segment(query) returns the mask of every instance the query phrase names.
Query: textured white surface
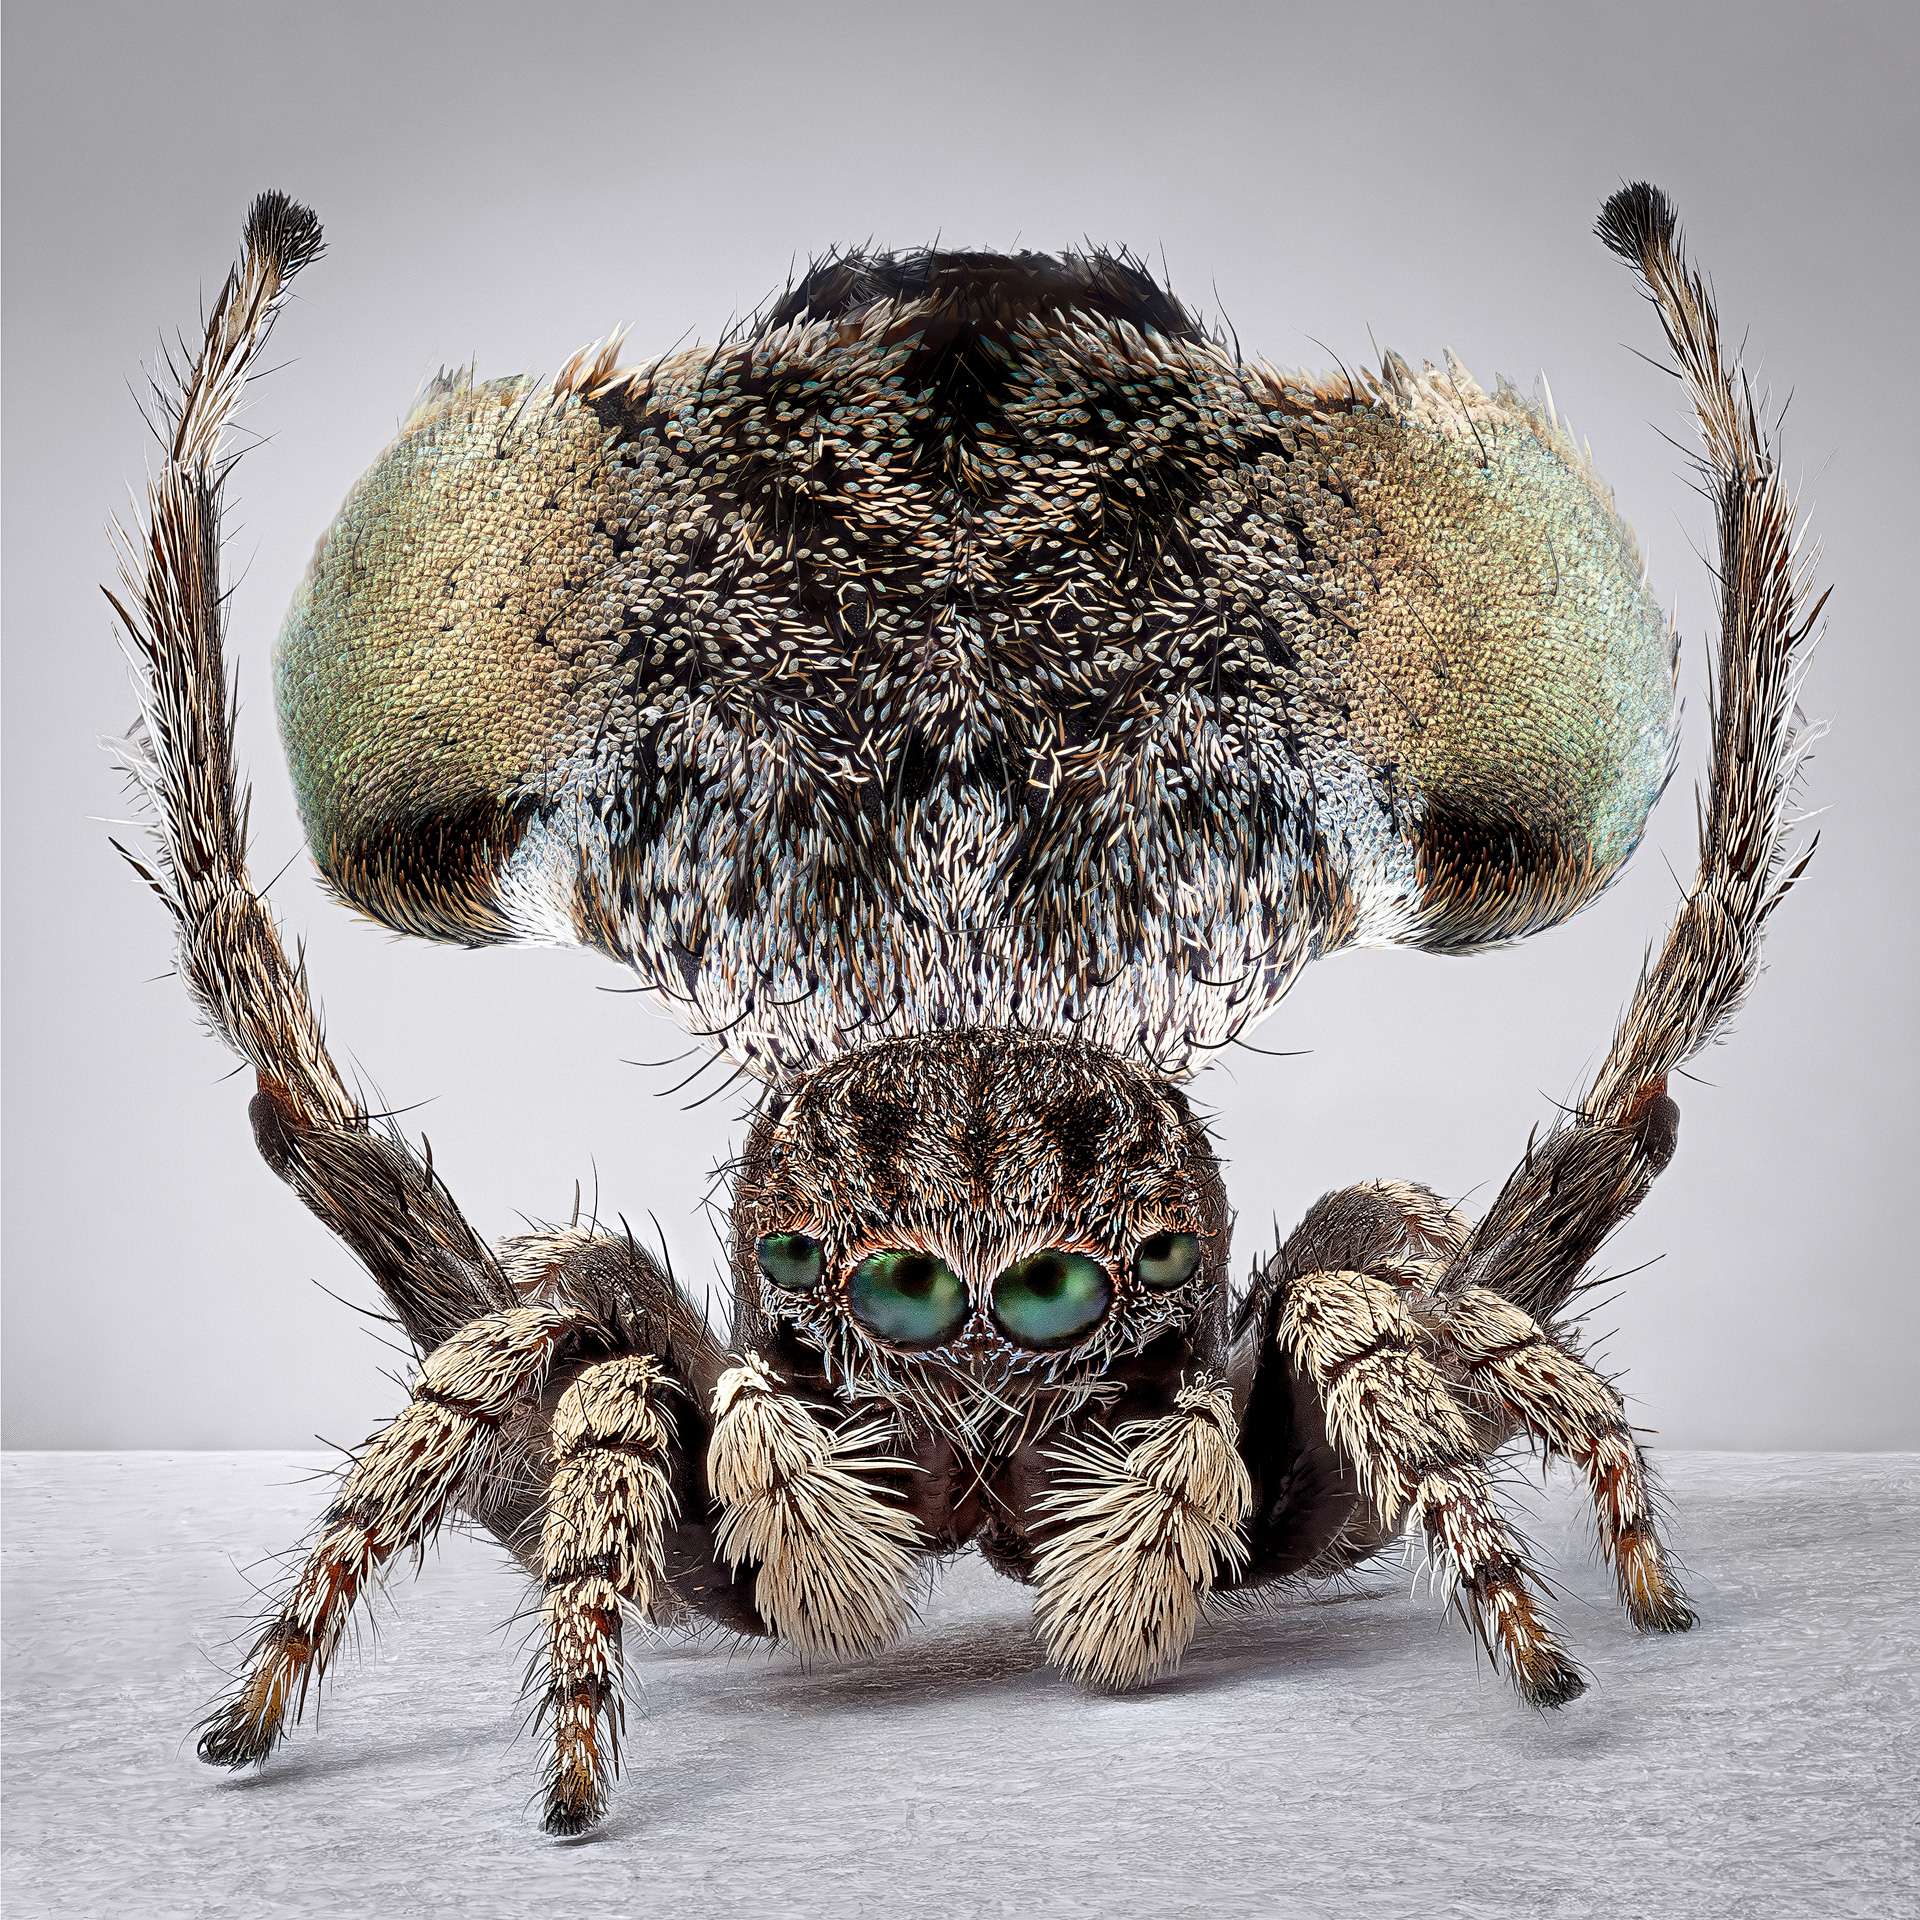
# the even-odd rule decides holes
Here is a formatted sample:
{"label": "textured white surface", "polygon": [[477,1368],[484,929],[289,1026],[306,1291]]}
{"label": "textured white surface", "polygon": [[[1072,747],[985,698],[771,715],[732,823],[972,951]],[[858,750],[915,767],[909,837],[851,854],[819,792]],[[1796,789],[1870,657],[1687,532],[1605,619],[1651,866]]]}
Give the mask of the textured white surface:
{"label": "textured white surface", "polygon": [[5,1888],[7,1916],[464,1915],[1170,1915],[1740,1916],[1903,1916],[1914,1912],[1920,1455],[1672,1455],[1664,1465],[1702,1625],[1686,1639],[1639,1639],[1608,1601],[1570,1488],[1524,1494],[1533,1540],[1559,1566],[1563,1616],[1595,1686],[1553,1718],[1522,1710],[1435,1601],[1383,1577],[1379,1597],[1290,1601],[1268,1617],[1209,1624],[1178,1678],[1125,1700],[1081,1694],[1039,1663],[1026,1594],[967,1557],[948,1570],[908,1643],[871,1666],[801,1672],[783,1657],[686,1645],[642,1652],[645,1701],[629,1713],[629,1772],[598,1838],[559,1845],[540,1836],[530,1806],[538,1755],[519,1737],[523,1583],[495,1548],[450,1537],[417,1582],[402,1577],[311,1723],[262,1772],[231,1778],[198,1765],[189,1733],[250,1615],[251,1588],[324,1503],[313,1455],[14,1454],[5,1461]]}

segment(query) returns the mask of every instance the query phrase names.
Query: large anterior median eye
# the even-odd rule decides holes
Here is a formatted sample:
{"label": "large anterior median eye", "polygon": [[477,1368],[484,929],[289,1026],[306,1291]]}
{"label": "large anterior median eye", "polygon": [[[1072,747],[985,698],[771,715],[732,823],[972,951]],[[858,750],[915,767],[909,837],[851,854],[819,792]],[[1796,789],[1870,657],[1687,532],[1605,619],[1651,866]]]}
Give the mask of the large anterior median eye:
{"label": "large anterior median eye", "polygon": [[993,1316],[1011,1338],[1028,1347],[1044,1348],[1072,1343],[1100,1321],[1111,1303],[1112,1291],[1103,1268],[1094,1260],[1081,1254],[1049,1249],[1029,1257],[1004,1271],[995,1283],[992,1301]]}
{"label": "large anterior median eye", "polygon": [[971,1307],[964,1285],[946,1264],[933,1255],[914,1250],[890,1250],[873,1253],[856,1268],[848,1285],[848,1303],[854,1317],[883,1340],[900,1347],[930,1347],[942,1344],[959,1330]]}
{"label": "large anterior median eye", "polygon": [[1179,1286],[1192,1276],[1201,1261],[1201,1246],[1196,1236],[1183,1233],[1162,1233],[1142,1242],[1135,1255],[1135,1270],[1143,1285],[1153,1290],[1166,1290]]}
{"label": "large anterior median eye", "polygon": [[761,1272],[776,1286],[788,1291],[799,1292],[809,1291],[818,1285],[824,1273],[824,1256],[821,1244],[809,1236],[795,1232],[770,1234],[759,1241],[757,1251]]}

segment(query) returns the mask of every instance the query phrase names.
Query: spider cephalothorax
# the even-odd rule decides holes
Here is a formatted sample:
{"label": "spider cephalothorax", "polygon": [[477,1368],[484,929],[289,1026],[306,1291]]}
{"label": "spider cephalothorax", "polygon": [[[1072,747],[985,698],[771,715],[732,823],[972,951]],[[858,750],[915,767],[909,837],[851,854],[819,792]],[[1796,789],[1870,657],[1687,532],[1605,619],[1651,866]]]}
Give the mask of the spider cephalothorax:
{"label": "spider cephalothorax", "polygon": [[880,1043],[817,1069],[755,1122],[736,1176],[732,1213],[742,1338],[759,1319],[793,1329],[826,1358],[836,1385],[860,1398],[917,1407],[975,1437],[984,1452],[1005,1419],[1031,1427],[1027,1402],[1045,1389],[1049,1425],[1085,1402],[1116,1357],[1138,1352],[1166,1332],[1206,1324],[1212,1351],[1225,1316],[1228,1246],[1225,1194],[1206,1133],[1180,1092],[1148,1069],[1088,1044],[1030,1033],[976,1029]]}
{"label": "spider cephalothorax", "polygon": [[732,1186],[735,1316],[724,1341],[633,1239],[578,1225],[483,1244],[433,1169],[348,1089],[248,872],[224,665],[218,528],[227,423],[289,281],[320,249],[312,215],[268,194],[162,427],[166,455],[116,606],[132,642],[146,722],[130,766],[154,808],[158,858],[141,868],[179,921],[182,972],[213,1026],[256,1068],[255,1131],[266,1161],[363,1259],[423,1360],[410,1405],[362,1450],[199,1750],[226,1766],[262,1761],[298,1716],[370,1581],[457,1512],[493,1531],[540,1581],[550,1831],[591,1825],[619,1762],[623,1619],[706,1619],[816,1655],[868,1655],[904,1629],[929,1559],[970,1545],[1032,1589],[1049,1658],[1087,1684],[1132,1687],[1177,1664],[1212,1596],[1343,1573],[1410,1532],[1527,1702],[1558,1707],[1584,1687],[1488,1475],[1493,1454],[1523,1437],[1583,1475],[1622,1606],[1643,1630],[1683,1632],[1694,1618],[1660,1539],[1649,1466],[1614,1387],[1580,1359],[1568,1311],[1593,1255],[1674,1156],[1672,1074],[1721,1033],[1755,973],[1761,927],[1801,869],[1783,870],[1799,672],[1814,619],[1768,437],[1662,195],[1642,185],[1608,202],[1599,235],[1642,275],[1696,408],[1719,525],[1722,623],[1699,873],[1594,1079],[1475,1221],[1419,1184],[1376,1179],[1321,1200],[1232,1300],[1226,1195],[1209,1140],[1175,1082],[1274,1005],[1307,960],[1358,943],[1468,952],[1547,927],[1595,896],[1630,854],[1672,761],[1674,655],[1625,526],[1551,406],[1388,356],[1373,377],[1288,375],[1225,350],[1126,255],[836,257],[739,337],[628,372],[588,350],[553,382],[440,380],[348,501],[294,601],[276,662],[280,717],[313,854],[337,891],[398,930],[463,941],[582,942],[619,960],[765,1091]]}

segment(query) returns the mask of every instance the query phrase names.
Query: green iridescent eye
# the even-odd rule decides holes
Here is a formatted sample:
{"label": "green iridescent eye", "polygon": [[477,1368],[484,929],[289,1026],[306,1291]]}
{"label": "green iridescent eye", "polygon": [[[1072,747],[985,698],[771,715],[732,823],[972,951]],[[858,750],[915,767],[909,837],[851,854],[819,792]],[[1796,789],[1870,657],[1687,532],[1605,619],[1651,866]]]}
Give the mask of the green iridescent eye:
{"label": "green iridescent eye", "polygon": [[804,1292],[817,1287],[824,1273],[824,1256],[821,1244],[809,1236],[794,1232],[770,1234],[759,1241],[757,1251],[760,1270],[772,1284],[787,1291]]}
{"label": "green iridescent eye", "polygon": [[1166,1290],[1179,1286],[1191,1277],[1200,1263],[1201,1247],[1196,1235],[1181,1233],[1163,1233],[1152,1237],[1141,1244],[1135,1256],[1135,1270],[1143,1285],[1153,1290]]}
{"label": "green iridescent eye", "polygon": [[1100,1264],[1086,1255],[1049,1249],[1029,1257],[1004,1271],[995,1283],[992,1302],[994,1318],[1009,1336],[1026,1347],[1043,1348],[1071,1344],[1099,1322],[1111,1303],[1112,1289]]}
{"label": "green iridescent eye", "polygon": [[930,1347],[942,1344],[959,1330],[971,1307],[964,1285],[946,1264],[933,1255],[913,1250],[888,1250],[869,1255],[855,1270],[848,1285],[848,1303],[854,1317],[881,1339],[900,1347]]}

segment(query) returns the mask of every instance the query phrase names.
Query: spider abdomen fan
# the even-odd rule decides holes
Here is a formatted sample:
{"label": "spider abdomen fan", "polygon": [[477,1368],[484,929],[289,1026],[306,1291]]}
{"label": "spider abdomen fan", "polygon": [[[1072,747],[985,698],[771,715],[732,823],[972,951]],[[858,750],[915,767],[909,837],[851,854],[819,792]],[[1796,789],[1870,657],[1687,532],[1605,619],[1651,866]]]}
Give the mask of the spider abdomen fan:
{"label": "spider abdomen fan", "polygon": [[1465,952],[1549,926],[1591,899],[1632,851],[1671,761],[1673,644],[1610,497],[1549,407],[1390,355],[1377,378],[1301,376],[1238,360],[1128,258],[920,254],[832,259],[736,340],[623,372],[589,352],[549,383],[441,378],[346,503],[290,609],[277,657],[278,710],[313,852],[339,892],[393,928],[453,941],[585,943],[621,960],[747,1069],[781,1080],[855,1046],[951,1026],[1068,1032],[1176,1075],[1273,1008],[1306,961],[1343,946],[1394,943]]}

